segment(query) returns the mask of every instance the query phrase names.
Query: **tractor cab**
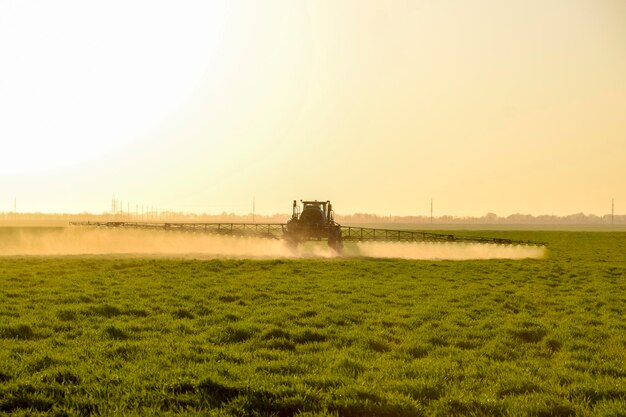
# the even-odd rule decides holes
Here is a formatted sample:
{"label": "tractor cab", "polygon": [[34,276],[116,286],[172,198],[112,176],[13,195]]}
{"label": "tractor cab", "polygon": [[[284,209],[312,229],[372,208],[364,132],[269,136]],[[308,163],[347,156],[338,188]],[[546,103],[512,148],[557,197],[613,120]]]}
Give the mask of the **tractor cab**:
{"label": "tractor cab", "polygon": [[301,225],[307,225],[311,226],[318,225],[325,225],[327,222],[326,208],[327,202],[307,201],[303,203],[302,212],[299,217]]}

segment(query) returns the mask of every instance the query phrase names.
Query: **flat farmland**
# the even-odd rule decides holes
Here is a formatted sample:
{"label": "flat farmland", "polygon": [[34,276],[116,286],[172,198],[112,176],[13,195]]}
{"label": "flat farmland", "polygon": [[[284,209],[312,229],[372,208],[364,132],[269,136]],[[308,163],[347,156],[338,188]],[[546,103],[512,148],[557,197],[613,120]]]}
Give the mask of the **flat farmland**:
{"label": "flat farmland", "polygon": [[158,258],[130,256],[0,256],[0,415],[117,415],[314,416],[526,415],[541,416],[626,416],[626,232],[474,232],[470,234],[547,242],[549,249],[545,259],[440,261],[357,258],[259,260]]}

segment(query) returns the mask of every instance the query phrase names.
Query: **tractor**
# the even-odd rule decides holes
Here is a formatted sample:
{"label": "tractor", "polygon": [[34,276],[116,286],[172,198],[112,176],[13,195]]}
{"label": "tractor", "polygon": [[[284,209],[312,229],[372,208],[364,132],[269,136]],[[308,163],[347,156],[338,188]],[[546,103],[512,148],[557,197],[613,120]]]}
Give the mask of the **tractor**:
{"label": "tractor", "polygon": [[309,240],[327,240],[328,246],[337,252],[340,252],[343,246],[341,226],[334,219],[334,213],[330,201],[321,202],[316,200],[312,201],[302,201],[302,211],[294,199],[292,217],[286,224],[286,230],[283,237],[290,247],[295,248],[299,243]]}

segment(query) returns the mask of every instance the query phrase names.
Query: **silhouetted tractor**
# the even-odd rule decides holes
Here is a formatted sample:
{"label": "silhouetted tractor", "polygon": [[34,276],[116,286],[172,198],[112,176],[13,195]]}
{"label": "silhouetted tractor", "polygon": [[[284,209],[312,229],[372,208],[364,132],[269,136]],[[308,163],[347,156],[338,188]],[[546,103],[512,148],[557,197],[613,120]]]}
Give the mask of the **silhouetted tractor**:
{"label": "silhouetted tractor", "polygon": [[300,242],[311,240],[327,240],[328,246],[338,252],[340,252],[343,246],[341,225],[334,221],[334,213],[330,201],[322,202],[316,201],[302,201],[302,211],[294,199],[292,216],[286,225],[286,230],[283,237],[289,246],[295,248]]}

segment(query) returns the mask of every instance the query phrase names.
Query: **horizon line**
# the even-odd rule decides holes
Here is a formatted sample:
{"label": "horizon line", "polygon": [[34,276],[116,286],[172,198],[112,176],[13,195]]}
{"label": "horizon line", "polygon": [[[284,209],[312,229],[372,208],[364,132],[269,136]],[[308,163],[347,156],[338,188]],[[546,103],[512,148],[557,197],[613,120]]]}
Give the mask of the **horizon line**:
{"label": "horizon line", "polygon": [[[166,210],[158,210],[158,211],[139,213],[133,212],[116,212],[118,213],[106,212],[96,213],[87,211],[81,212],[20,212],[8,211],[0,212],[0,216],[6,217],[11,216],[94,216],[103,217],[101,216],[123,217],[161,217],[169,215],[173,216],[196,217],[206,216],[213,217],[248,217],[252,216],[263,217],[291,216],[291,214],[285,213],[275,213],[271,214],[253,213],[238,214],[234,212],[209,213],[205,212],[200,213]],[[602,218],[615,216],[616,217],[626,216],[626,214],[610,213],[601,214],[580,212],[576,212],[564,215],[550,214],[534,214],[518,212],[505,215],[501,215],[494,212],[488,212],[482,215],[460,215],[444,214],[437,216],[432,216],[433,219],[442,218],[465,219],[477,219],[494,217],[504,219],[514,216],[547,217],[560,218],[564,218],[581,215],[588,217]],[[386,214],[359,212],[348,214],[335,213],[335,216],[344,217],[356,217],[369,216],[381,218],[421,218],[430,219],[432,215],[424,214]]]}

